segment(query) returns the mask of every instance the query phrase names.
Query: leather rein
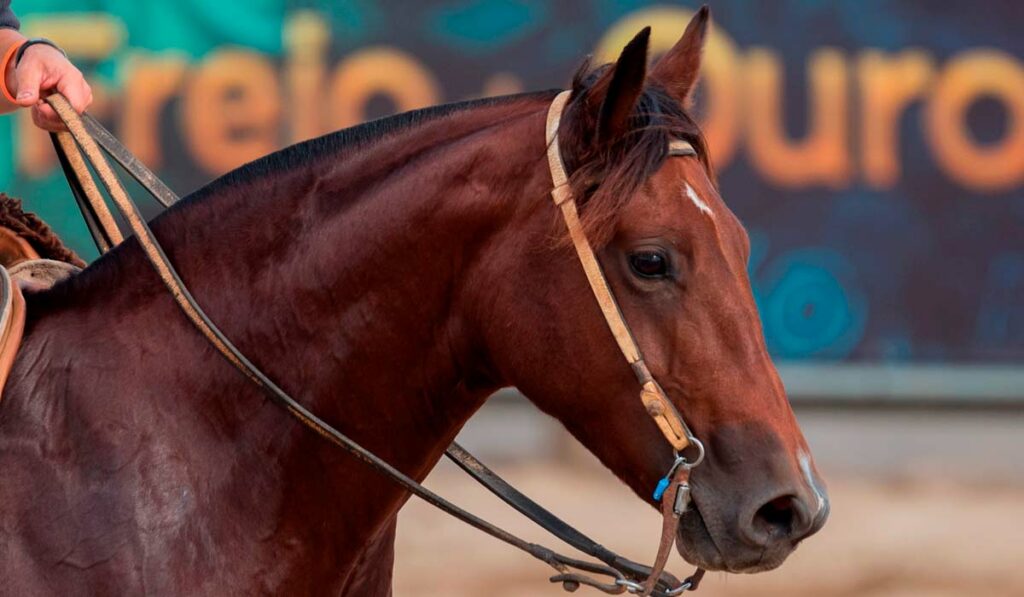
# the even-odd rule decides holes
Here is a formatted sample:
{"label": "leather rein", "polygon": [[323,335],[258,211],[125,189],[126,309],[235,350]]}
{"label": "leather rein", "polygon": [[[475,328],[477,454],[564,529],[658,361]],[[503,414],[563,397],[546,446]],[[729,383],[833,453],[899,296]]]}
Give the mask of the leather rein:
{"label": "leather rein", "polygon": [[[586,584],[609,594],[632,593],[645,596],[668,597],[696,589],[704,573],[701,568],[682,582],[663,570],[677,535],[679,519],[690,503],[689,472],[703,459],[704,451],[648,369],[617,304],[581,226],[558,145],[558,124],[571,92],[561,92],[550,105],[546,128],[549,164],[554,185],[551,197],[560,209],[588,281],[620,349],[641,385],[641,401],[677,455],[674,464],[655,489],[654,499],[661,502],[663,529],[657,557],[653,568],[639,564],[608,550],[515,489],[454,441],[445,454],[491,492],[563,542],[601,562],[597,563],[566,556],[542,545],[529,542],[466,511],[407,476],[309,411],[259,370],[205,314],[176,271],[100,148],[166,208],[180,199],[90,114],[78,115],[64,96],[57,93],[46,98],[69,130],[50,135],[73,195],[101,254],[123,241],[123,236],[89,170],[90,165],[181,311],[209,343],[271,400],[312,431],[361,460],[411,493],[450,515],[550,565],[557,573],[549,578],[571,592]],[[674,140],[669,155],[695,155],[688,143]],[[690,445],[698,451],[691,461],[679,454]]]}

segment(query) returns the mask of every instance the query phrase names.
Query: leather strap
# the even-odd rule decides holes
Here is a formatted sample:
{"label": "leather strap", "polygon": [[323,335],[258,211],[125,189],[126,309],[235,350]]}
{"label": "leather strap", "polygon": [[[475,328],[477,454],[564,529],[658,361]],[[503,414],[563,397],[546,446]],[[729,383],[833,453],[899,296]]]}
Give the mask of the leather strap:
{"label": "leather strap", "polygon": [[572,92],[567,90],[560,93],[554,100],[549,109],[546,126],[547,156],[553,184],[551,194],[555,205],[559,207],[579,259],[598,304],[621,352],[632,369],[641,387],[640,398],[648,414],[652,417],[666,439],[676,452],[681,452],[691,444],[692,434],[682,418],[659,384],[654,380],[644,360],[637,344],[611,291],[603,272],[583,229],[559,147],[558,135],[561,116]]}
{"label": "leather strap", "polygon": [[651,574],[645,582],[641,597],[649,595],[656,589],[655,581],[664,569],[677,537],[680,519],[681,515],[689,505],[689,489],[688,482],[690,469],[682,466],[677,468],[669,486],[661,502],[661,509],[663,518],[662,531],[658,550]]}
{"label": "leather strap", "polygon": [[[649,569],[603,549],[594,551],[614,564],[600,565],[571,558],[541,545],[528,542],[468,512],[428,489],[392,466],[309,411],[285,392],[250,362],[205,314],[183,283],[145,221],[96,144],[98,140],[109,154],[152,194],[167,206],[179,199],[97,122],[89,116],[80,117],[62,95],[56,94],[45,98],[68,128],[75,143],[54,142],[71,187],[86,188],[85,180],[92,178],[83,158],[72,155],[83,151],[143,249],[144,253],[179,306],[190,321],[225,358],[273,401],[306,426],[328,441],[352,454],[408,491],[452,516],[548,564],[559,573],[550,578],[572,592],[584,583],[611,594],[621,594],[626,583],[645,579],[657,586],[652,595],[663,597],[675,594],[674,576],[666,575],[649,580]],[[519,496],[535,506],[533,520],[567,542],[598,545],[516,491]],[[83,190],[84,201],[79,202],[97,215],[95,222],[107,237],[112,235],[112,221],[99,218],[100,209],[90,203],[89,194]],[[484,485],[497,487],[504,500],[510,486],[492,473]],[[574,570],[611,577],[613,582],[603,582]],[[448,450],[468,455],[456,443]],[[565,529],[558,528],[553,521],[563,524]],[[487,468],[473,458],[482,469]]]}
{"label": "leather strap", "polygon": [[89,172],[81,153],[78,151],[70,132],[61,132],[50,134],[61,165],[64,170],[73,194],[96,244],[101,254],[123,241],[123,237],[92,176],[67,176],[70,172]]}
{"label": "leather strap", "polygon": [[675,576],[663,571],[664,566],[655,574],[651,567],[636,563],[613,552],[576,529],[513,487],[454,441],[446,452],[446,456],[487,489],[542,528],[572,547],[603,562],[609,566],[635,579],[654,579],[663,587],[678,587],[681,583]]}

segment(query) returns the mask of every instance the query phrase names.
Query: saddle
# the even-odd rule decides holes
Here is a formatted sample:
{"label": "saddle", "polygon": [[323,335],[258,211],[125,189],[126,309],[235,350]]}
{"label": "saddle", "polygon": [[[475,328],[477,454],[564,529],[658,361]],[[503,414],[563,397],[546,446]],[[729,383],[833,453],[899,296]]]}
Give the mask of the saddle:
{"label": "saddle", "polygon": [[44,290],[80,271],[78,267],[66,262],[42,258],[29,242],[7,227],[0,226],[0,397],[22,341],[26,317],[26,305],[22,290]]}

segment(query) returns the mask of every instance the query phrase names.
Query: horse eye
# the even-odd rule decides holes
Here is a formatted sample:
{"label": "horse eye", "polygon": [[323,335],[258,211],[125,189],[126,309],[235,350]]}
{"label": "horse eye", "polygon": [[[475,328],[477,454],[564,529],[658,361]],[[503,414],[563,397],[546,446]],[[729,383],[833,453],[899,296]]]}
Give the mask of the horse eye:
{"label": "horse eye", "polygon": [[668,276],[668,258],[664,253],[656,251],[642,251],[633,253],[629,257],[629,263],[632,270],[636,275],[645,278],[663,278]]}

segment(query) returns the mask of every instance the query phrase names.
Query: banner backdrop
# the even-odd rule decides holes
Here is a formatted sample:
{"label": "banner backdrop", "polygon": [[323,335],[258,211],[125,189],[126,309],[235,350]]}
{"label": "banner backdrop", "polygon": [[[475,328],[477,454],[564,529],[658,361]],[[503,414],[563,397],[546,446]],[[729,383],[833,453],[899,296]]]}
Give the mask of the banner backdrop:
{"label": "banner backdrop", "polygon": [[[791,360],[961,364],[1024,362],[1024,38],[1019,31],[1024,9],[1012,0],[965,3],[859,0],[829,1],[712,2],[715,19],[698,106],[721,177],[723,196],[746,224],[754,245],[750,269],[770,348],[776,356]],[[679,37],[695,7],[690,3],[625,0],[480,0],[378,1],[14,0],[27,34],[53,37],[84,68],[97,93],[93,112],[178,191],[185,194],[240,164],[290,143],[398,111],[473,97],[565,86],[587,53],[608,61],[643,25],[653,25],[655,50],[663,51]],[[0,119],[0,189],[23,198],[87,257],[96,253],[56,170],[48,140],[21,115]]]}

